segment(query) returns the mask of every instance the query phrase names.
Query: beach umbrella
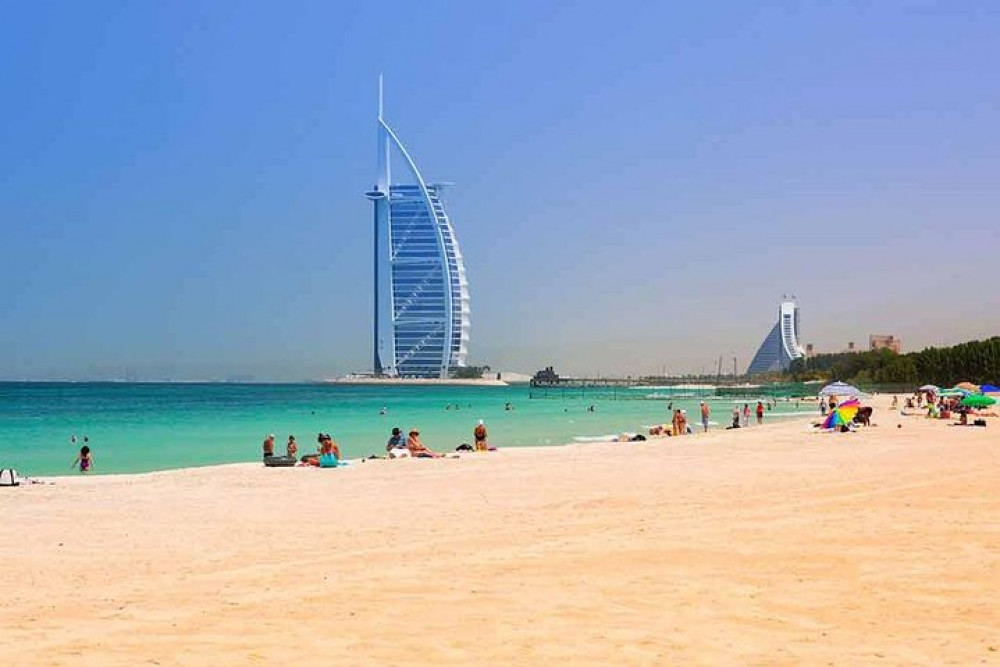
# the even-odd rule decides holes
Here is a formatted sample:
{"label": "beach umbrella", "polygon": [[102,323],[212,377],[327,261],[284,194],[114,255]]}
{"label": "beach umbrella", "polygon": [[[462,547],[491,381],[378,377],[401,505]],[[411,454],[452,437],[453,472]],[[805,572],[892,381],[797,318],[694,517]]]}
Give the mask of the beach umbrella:
{"label": "beach umbrella", "polygon": [[952,397],[965,396],[971,393],[966,390],[957,387],[949,389],[944,389],[939,392],[939,396],[944,397]]}
{"label": "beach umbrella", "polygon": [[841,403],[831,411],[822,424],[822,428],[826,429],[830,429],[849,424],[857,413],[860,407],[860,402],[856,399],[852,399]]}
{"label": "beach umbrella", "polygon": [[926,384],[928,385],[921,386],[918,391],[923,392],[928,392],[936,394],[940,392],[940,388],[932,384]]}
{"label": "beach umbrella", "polygon": [[980,387],[980,392],[984,394],[1000,393],[1000,387],[990,384],[985,384]]}
{"label": "beach umbrella", "polygon": [[970,394],[961,400],[960,402],[963,406],[975,408],[984,408],[996,404],[996,399],[988,396],[977,394]]}
{"label": "beach umbrella", "polygon": [[846,383],[838,381],[827,385],[820,390],[819,396],[846,396],[850,397],[859,396],[863,393],[858,388]]}
{"label": "beach umbrella", "polygon": [[964,390],[968,392],[977,392],[980,390],[979,386],[966,381],[967,382],[961,382],[955,385],[955,388]]}

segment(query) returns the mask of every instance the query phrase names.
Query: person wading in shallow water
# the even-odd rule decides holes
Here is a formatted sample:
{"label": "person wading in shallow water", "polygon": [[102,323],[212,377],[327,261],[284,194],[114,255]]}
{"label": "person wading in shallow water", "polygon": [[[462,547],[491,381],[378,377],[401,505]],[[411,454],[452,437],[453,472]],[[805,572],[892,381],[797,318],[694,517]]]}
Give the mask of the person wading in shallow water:
{"label": "person wading in shallow water", "polygon": [[80,473],[87,473],[92,469],[93,461],[93,457],[91,453],[89,445],[82,446],[79,454],[76,458],[70,468],[79,466]]}

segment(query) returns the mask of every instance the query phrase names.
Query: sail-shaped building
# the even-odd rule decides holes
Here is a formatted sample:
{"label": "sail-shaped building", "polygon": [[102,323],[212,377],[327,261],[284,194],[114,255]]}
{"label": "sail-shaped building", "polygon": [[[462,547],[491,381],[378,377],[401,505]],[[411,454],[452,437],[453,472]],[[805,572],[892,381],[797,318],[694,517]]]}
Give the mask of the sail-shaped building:
{"label": "sail-shaped building", "polygon": [[747,370],[747,375],[784,371],[788,369],[794,359],[804,356],[804,352],[799,342],[799,311],[796,300],[785,298],[779,307],[778,320],[765,338],[750,364]]}
{"label": "sail-shaped building", "polygon": [[[418,378],[447,378],[453,370],[466,365],[470,326],[469,291],[463,259],[455,233],[442,202],[443,184],[427,183],[409,153],[382,116],[382,86],[379,82],[378,137],[378,173],[374,188],[365,194],[374,204],[374,373],[381,377]],[[402,169],[392,170],[397,163]]]}

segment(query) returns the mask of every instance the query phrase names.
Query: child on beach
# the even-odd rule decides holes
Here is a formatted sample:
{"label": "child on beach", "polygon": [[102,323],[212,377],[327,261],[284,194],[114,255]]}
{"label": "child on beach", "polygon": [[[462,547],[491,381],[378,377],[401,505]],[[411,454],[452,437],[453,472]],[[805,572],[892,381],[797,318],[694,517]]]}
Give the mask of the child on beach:
{"label": "child on beach", "polygon": [[76,458],[71,466],[73,468],[79,466],[80,473],[87,473],[91,470],[93,463],[93,457],[91,453],[89,445],[82,446],[79,454]]}

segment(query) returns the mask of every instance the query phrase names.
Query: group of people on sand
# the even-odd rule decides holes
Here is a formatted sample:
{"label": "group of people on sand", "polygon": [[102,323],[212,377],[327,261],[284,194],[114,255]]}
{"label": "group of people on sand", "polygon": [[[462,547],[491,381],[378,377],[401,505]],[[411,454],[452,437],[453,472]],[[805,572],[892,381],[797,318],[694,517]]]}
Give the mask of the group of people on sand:
{"label": "group of people on sand", "polygon": [[[668,406],[668,410],[672,410],[672,419],[670,424],[657,425],[650,427],[649,434],[654,436],[665,435],[669,436],[693,434],[693,430],[688,420],[687,411],[683,409],[673,409],[672,401]],[[752,412],[749,403],[744,403],[742,411],[738,405],[734,406],[732,417],[732,424],[726,429],[744,428],[749,426]],[[699,406],[701,423],[704,433],[709,430],[711,410],[707,402],[701,401]],[[765,410],[770,408],[770,404],[766,409],[763,401],[758,401],[754,412],[758,426],[763,424]]]}
{"label": "group of people on sand", "polygon": [[416,427],[412,428],[404,439],[400,427],[394,427],[386,445],[387,458],[404,458],[408,457],[423,458],[441,458],[445,455],[426,446],[420,439],[420,432]]}
{"label": "group of people on sand", "polygon": [[[734,406],[731,426],[727,429],[746,428],[750,426],[751,410],[749,404],[745,402],[741,411],[738,405]],[[756,418],[757,425],[762,425],[764,420],[765,408],[763,401],[758,401],[753,411]],[[770,403],[766,409],[771,409]]]}
{"label": "group of people on sand", "polygon": [[[649,434],[655,436],[662,436],[660,435],[672,436],[687,435],[692,433],[692,428],[688,423],[687,412],[683,409],[674,409],[672,412],[672,419],[670,425],[665,424],[652,426],[649,430]],[[707,431],[707,405],[702,401],[703,424]],[[668,408],[669,410],[672,406],[672,402]]]}
{"label": "group of people on sand", "polygon": [[[908,396],[900,413],[905,416],[912,416],[916,414],[924,414],[927,418],[938,419],[951,419],[957,417],[958,421],[954,425],[968,426],[970,415],[974,417],[999,416],[996,411],[971,408],[963,404],[961,396],[937,396],[932,392],[924,392],[918,391],[912,396]],[[981,419],[974,419],[974,425],[985,426],[985,421]],[[893,409],[898,407],[898,398],[894,395],[892,405]]]}
{"label": "group of people on sand", "polygon": [[[336,467],[341,464],[341,449],[329,434],[320,432],[317,436],[317,453],[303,455],[300,460],[296,459],[298,452],[298,444],[294,435],[289,435],[286,447],[286,453],[280,462],[285,465],[292,465],[296,464],[308,466],[325,467]],[[265,465],[277,463],[275,452],[275,434],[270,434],[263,440],[263,456]]]}
{"label": "group of people on sand", "polygon": [[[433,450],[425,445],[421,440],[419,430],[415,427],[410,430],[405,439],[400,428],[394,426],[386,445],[387,458],[404,458],[408,457],[421,458],[441,458],[447,456],[447,454]],[[457,451],[472,451],[483,452],[492,450],[488,443],[488,435],[484,420],[480,419],[473,430],[474,447],[464,444],[457,446]]]}
{"label": "group of people on sand", "polygon": [[[329,434],[319,433],[317,437],[318,446],[316,454],[307,454],[298,459],[298,445],[294,435],[289,435],[285,455],[280,457],[275,454],[275,434],[270,434],[263,440],[263,455],[265,466],[287,466],[294,465],[324,467],[336,467],[344,464],[340,448]],[[405,438],[399,427],[394,427],[386,444],[386,458],[442,458],[450,455],[430,449],[421,441],[419,428],[413,427]],[[460,445],[456,450],[482,452],[496,450],[488,444],[488,433],[484,422],[481,418],[473,430],[474,447],[467,444]],[[368,458],[383,458],[374,455]]]}

